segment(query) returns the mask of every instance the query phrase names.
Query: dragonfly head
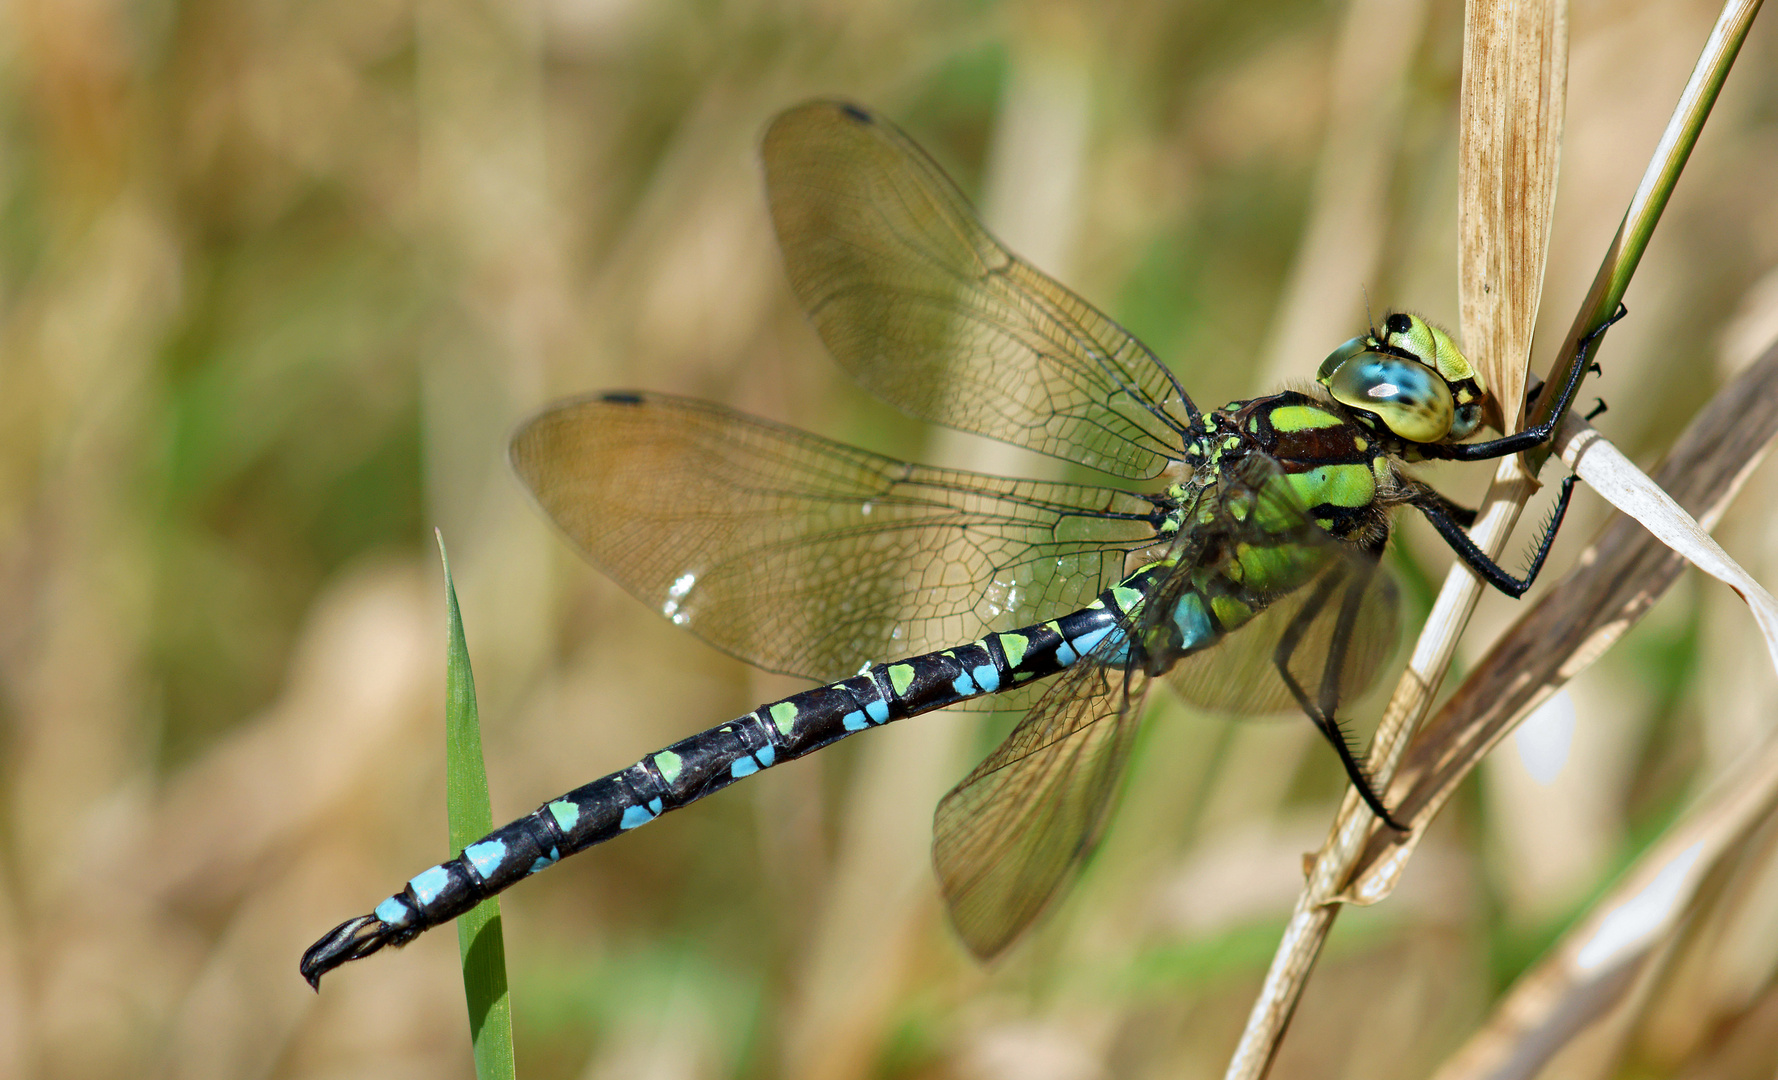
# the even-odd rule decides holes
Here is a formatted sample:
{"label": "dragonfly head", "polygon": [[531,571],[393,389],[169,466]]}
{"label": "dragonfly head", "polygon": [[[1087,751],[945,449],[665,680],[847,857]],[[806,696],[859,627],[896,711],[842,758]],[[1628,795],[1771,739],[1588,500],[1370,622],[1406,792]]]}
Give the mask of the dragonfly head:
{"label": "dragonfly head", "polygon": [[1382,328],[1352,339],[1330,353],[1319,369],[1317,379],[1338,402],[1375,417],[1387,429],[1404,440],[1420,443],[1456,442],[1471,436],[1486,422],[1499,426],[1497,414],[1483,381],[1446,332],[1415,315],[1394,312],[1385,317]]}

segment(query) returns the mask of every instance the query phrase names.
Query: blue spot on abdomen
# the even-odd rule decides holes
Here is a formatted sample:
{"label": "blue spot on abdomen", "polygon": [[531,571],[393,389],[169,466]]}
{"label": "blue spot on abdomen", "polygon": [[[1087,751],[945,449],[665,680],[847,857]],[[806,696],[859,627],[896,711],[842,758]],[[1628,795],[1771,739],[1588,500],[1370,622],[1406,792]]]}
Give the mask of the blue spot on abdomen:
{"label": "blue spot on abdomen", "polygon": [[506,853],[506,844],[498,840],[489,840],[472,844],[464,850],[464,856],[481,876],[485,879],[490,876],[504,858]]}
{"label": "blue spot on abdomen", "polygon": [[449,880],[449,874],[443,865],[436,865],[418,874],[407,883],[422,907],[429,905],[436,899]]}
{"label": "blue spot on abdomen", "polygon": [[974,681],[984,693],[997,693],[1000,688],[1000,673],[991,663],[974,668],[971,673]]}
{"label": "blue spot on abdomen", "polygon": [[412,912],[403,897],[396,895],[385,900],[376,907],[373,913],[382,923],[392,926],[402,926],[407,924],[411,917]]}

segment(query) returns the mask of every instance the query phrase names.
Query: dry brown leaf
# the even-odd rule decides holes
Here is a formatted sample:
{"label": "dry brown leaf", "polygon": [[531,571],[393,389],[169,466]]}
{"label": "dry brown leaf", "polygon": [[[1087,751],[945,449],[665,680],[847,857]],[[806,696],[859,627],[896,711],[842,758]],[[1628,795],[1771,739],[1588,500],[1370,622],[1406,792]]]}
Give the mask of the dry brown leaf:
{"label": "dry brown leaf", "polygon": [[1467,5],[1459,131],[1459,284],[1463,345],[1468,359],[1477,364],[1504,412],[1508,431],[1516,429],[1547,256],[1548,238],[1557,185],[1566,86],[1567,32],[1565,4],[1481,0]]}

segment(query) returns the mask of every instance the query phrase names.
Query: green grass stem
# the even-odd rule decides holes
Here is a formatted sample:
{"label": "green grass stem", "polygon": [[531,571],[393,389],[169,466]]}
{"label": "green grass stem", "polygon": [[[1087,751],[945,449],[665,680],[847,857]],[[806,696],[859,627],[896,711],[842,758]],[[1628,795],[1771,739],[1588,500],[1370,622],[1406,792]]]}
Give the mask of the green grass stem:
{"label": "green grass stem", "polygon": [[[492,812],[482,750],[474,682],[461,616],[442,536],[437,537],[445,578],[449,635],[446,675],[447,804],[451,852],[456,853],[493,830]],[[498,898],[491,898],[457,920],[465,994],[478,1080],[511,1080],[515,1075],[511,1010]]]}

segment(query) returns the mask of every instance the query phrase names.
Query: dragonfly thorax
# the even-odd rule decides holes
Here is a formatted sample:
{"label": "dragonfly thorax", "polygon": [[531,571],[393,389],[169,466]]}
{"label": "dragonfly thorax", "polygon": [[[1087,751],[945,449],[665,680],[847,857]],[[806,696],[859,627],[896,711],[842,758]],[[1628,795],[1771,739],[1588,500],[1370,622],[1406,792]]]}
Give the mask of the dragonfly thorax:
{"label": "dragonfly thorax", "polygon": [[[1293,390],[1226,406],[1206,417],[1214,450],[1213,472],[1219,477],[1246,477],[1245,484],[1265,492],[1256,510],[1272,531],[1288,532],[1305,517],[1337,538],[1378,551],[1388,536],[1388,512],[1398,501],[1402,483],[1399,467],[1408,446],[1389,429],[1378,432],[1361,422],[1359,412],[1335,401]],[[1198,516],[1230,497],[1211,492],[1200,494]]]}

